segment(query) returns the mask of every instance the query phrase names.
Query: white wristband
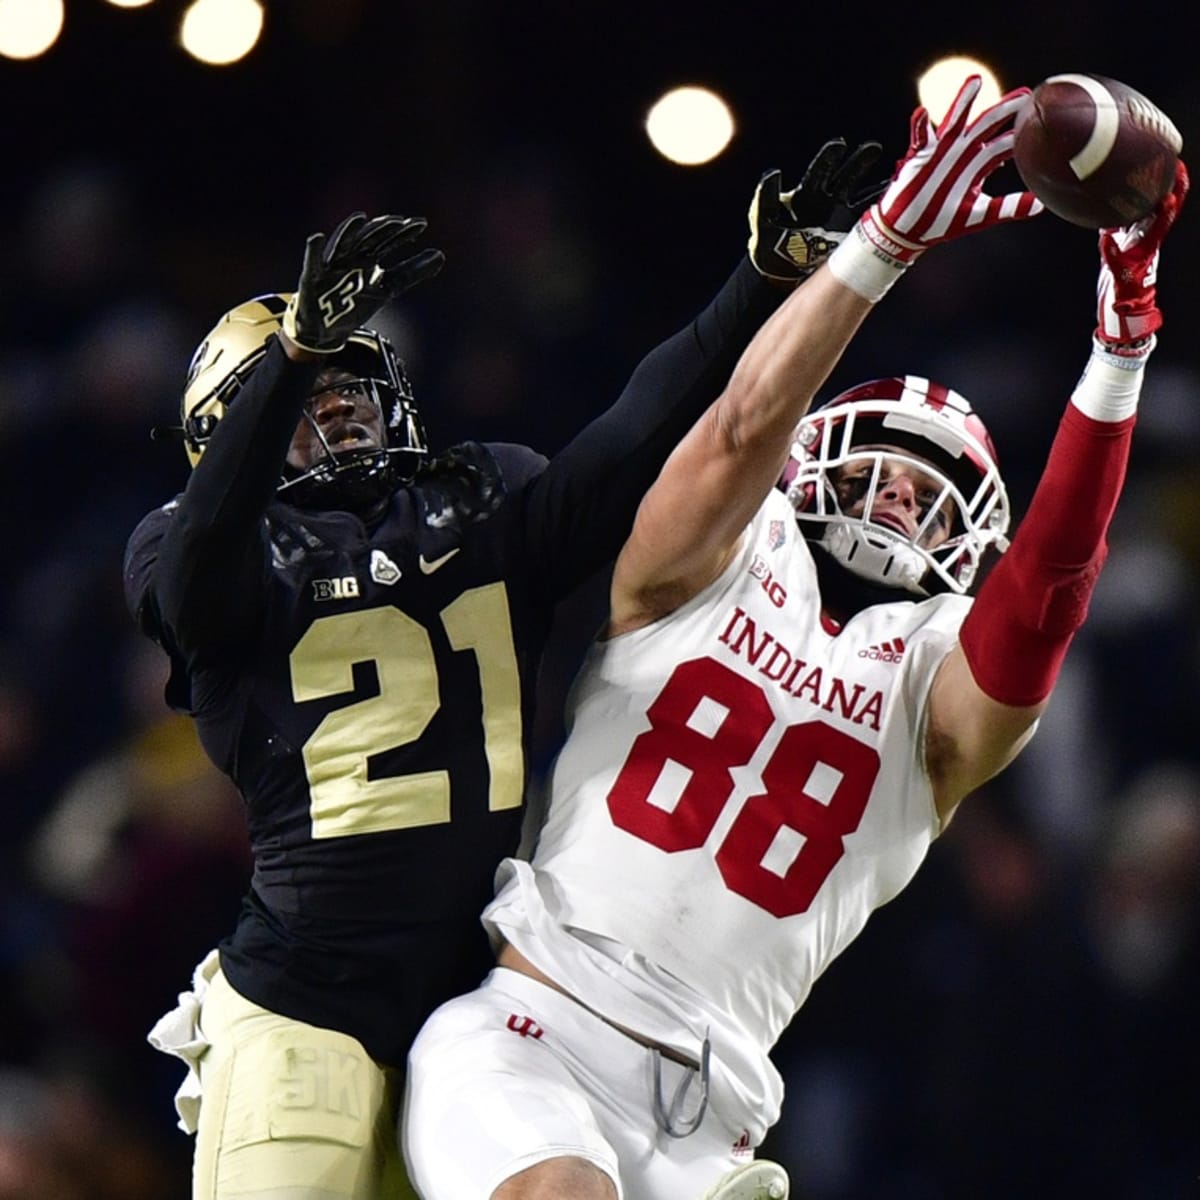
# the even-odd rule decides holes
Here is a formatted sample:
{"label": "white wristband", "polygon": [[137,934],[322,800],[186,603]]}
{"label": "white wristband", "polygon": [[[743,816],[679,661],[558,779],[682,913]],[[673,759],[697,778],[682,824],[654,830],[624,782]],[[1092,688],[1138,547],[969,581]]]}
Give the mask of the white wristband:
{"label": "white wristband", "polygon": [[1144,374],[1144,366],[1155,344],[1152,338],[1141,354],[1125,356],[1113,353],[1098,341],[1094,341],[1092,353],[1070,401],[1086,415],[1098,421],[1117,422],[1132,416],[1137,410]]}
{"label": "white wristband", "polygon": [[828,269],[844,285],[872,303],[877,303],[903,274],[909,264],[890,255],[866,234],[860,219],[827,260]]}

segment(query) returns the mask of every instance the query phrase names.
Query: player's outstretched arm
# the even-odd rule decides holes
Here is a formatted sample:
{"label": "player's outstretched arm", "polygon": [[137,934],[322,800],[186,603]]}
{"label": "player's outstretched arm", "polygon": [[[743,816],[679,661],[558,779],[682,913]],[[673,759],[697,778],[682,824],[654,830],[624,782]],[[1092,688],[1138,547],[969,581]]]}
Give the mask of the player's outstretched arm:
{"label": "player's outstretched arm", "polygon": [[959,236],[1036,214],[1042,206],[1027,192],[991,197],[982,186],[1012,154],[1011,122],[1026,93],[1016,91],[968,122],[968,113],[981,81],[976,76],[966,82],[943,122],[934,130],[923,107],[913,113],[911,142],[882,195],[868,208],[828,258],[826,266],[792,294],[752,340],[737,365],[724,392],[679,445],[641,505],[633,531],[618,560],[611,593],[613,634],[639,627],[673,610],[715,579],[734,554],[744,528],[780,475],[795,427],[870,308],[925,250]]}
{"label": "player's outstretched arm", "polygon": [[545,583],[549,595],[560,597],[617,555],[629,532],[639,502],[675,446],[725,386],[738,359],[752,337],[798,282],[817,269],[879,189],[863,182],[878,153],[877,142],[848,147],[841,139],[830,139],[820,148],[797,186],[781,191],[779,172],[770,172],[760,183],[751,205],[748,251],[717,295],[699,316],[644,357],[613,406],[590,423],[553,460],[531,489],[528,509],[531,541],[541,561],[555,564]]}
{"label": "player's outstretched arm", "polygon": [[678,608],[720,574],[735,552],[742,532],[781,473],[795,426],[873,305],[838,281],[826,265],[792,294],[756,335],[737,365],[724,392],[678,445],[639,507],[632,532],[618,558],[611,587],[609,632],[615,635],[645,625]]}
{"label": "player's outstretched arm", "polygon": [[1173,189],[1153,215],[1129,227],[1101,232],[1098,319],[1091,355],[1064,415],[1035,495],[1006,555],[987,578],[961,630],[959,643],[940,667],[930,698],[926,755],[940,813],[946,820],[962,798],[1004,767],[1018,753],[1048,701],[1070,642],[1085,619],[1090,596],[1107,552],[1106,536],[1123,484],[1144,371],[1162,321],[1155,285],[1160,248],[1186,197],[1189,176],[1181,162]]}

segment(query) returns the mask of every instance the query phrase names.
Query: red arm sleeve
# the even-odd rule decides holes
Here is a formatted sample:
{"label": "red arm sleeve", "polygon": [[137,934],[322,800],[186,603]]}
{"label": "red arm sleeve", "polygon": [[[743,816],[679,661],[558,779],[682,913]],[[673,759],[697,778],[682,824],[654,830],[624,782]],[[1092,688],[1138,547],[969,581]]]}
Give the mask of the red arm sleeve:
{"label": "red arm sleeve", "polygon": [[960,633],[961,644],[976,683],[991,699],[1013,706],[1032,706],[1049,697],[1071,640],[1085,618],[1090,597],[1107,553],[1106,536],[1126,474],[1134,416],[1111,422],[1095,420],[1070,403],[1061,422],[1041,480],[1009,550],[986,579]]}

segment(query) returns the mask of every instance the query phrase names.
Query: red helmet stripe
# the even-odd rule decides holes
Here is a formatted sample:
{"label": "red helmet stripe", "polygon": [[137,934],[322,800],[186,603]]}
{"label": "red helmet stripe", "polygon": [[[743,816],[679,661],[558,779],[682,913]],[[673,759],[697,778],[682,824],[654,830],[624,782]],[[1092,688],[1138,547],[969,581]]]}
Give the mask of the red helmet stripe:
{"label": "red helmet stripe", "polygon": [[949,401],[950,391],[946,386],[933,381],[928,381],[926,396],[926,402],[934,409],[939,411],[945,407]]}

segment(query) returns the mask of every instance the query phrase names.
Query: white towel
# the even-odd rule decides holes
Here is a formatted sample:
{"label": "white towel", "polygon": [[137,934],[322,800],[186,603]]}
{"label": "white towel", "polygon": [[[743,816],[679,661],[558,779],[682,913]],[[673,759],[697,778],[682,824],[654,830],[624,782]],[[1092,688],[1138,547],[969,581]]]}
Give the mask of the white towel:
{"label": "white towel", "polygon": [[194,1134],[198,1126],[201,1092],[198,1063],[210,1044],[201,1031],[199,1019],[204,996],[219,967],[218,951],[214,949],[207,954],[194,970],[191,990],[179,993],[177,1006],[159,1019],[147,1036],[147,1040],[155,1049],[177,1056],[187,1065],[188,1072],[175,1097],[175,1107],[179,1118],[178,1127],[185,1132]]}

